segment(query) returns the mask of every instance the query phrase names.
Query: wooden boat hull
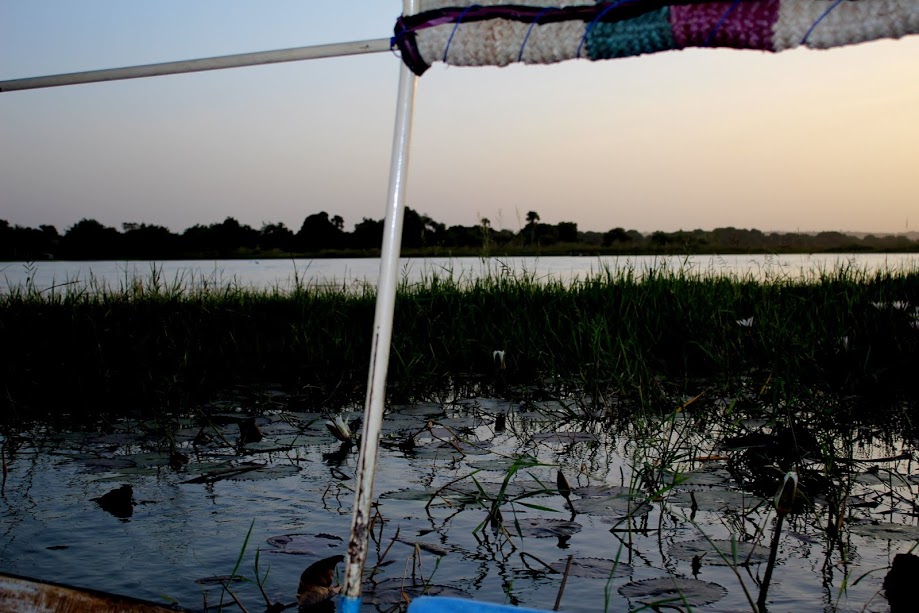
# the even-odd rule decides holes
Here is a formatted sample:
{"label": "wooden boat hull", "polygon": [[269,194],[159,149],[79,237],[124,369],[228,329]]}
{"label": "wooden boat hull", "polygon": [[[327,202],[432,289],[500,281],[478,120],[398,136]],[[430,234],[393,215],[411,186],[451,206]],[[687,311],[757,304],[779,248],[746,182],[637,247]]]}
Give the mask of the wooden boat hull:
{"label": "wooden boat hull", "polygon": [[0,573],[0,611],[15,613],[84,613],[90,611],[102,611],[124,613],[174,613],[183,611],[183,609],[165,606],[141,600],[94,590],[84,589],[10,574]]}

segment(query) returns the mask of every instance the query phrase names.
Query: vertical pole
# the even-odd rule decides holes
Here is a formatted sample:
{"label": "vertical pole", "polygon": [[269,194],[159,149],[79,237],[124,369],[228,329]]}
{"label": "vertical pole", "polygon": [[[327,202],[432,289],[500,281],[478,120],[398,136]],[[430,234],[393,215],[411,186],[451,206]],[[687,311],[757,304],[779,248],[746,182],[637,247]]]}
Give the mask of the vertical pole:
{"label": "vertical pole", "polygon": [[[399,282],[398,273],[403,217],[416,79],[415,75],[403,64],[400,69],[399,85],[389,181],[389,190],[383,240],[372,343],[360,454],[358,461],[351,527],[346,560],[346,570],[343,594],[339,600],[339,610],[343,613],[359,613],[362,575],[367,553],[372,505],[373,487],[384,408],[386,380],[391,343],[396,290]],[[406,15],[417,12],[417,0],[403,0],[403,11]]]}

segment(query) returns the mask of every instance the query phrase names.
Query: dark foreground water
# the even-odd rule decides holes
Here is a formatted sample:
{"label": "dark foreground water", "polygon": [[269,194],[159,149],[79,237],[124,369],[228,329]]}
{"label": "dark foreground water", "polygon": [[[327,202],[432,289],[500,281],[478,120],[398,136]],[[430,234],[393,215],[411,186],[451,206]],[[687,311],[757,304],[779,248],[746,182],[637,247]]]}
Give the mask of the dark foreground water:
{"label": "dark foreground water", "polygon": [[[740,420],[727,402],[658,417],[608,418],[578,404],[556,401],[525,403],[473,398],[459,403],[397,407],[387,416],[376,491],[378,516],[366,572],[365,611],[404,610],[402,591],[413,596],[412,580],[429,584],[432,592],[552,609],[569,555],[573,557],[561,607],[563,611],[630,611],[670,597],[677,611],[752,611],[744,587],[755,601],[765,570],[775,514],[760,489],[778,487],[791,452],[807,493],[799,493],[796,512],[786,517],[769,595],[769,611],[889,611],[879,589],[894,554],[910,550],[919,540],[912,446],[852,427],[829,433],[796,419],[795,432],[801,448],[787,453],[786,430],[762,420]],[[293,602],[300,572],[314,561],[345,552],[356,454],[330,437],[319,414],[264,410],[256,420],[265,438],[240,447],[240,408],[230,404],[214,419],[189,418],[173,423],[118,422],[87,432],[52,432],[36,427],[2,436],[6,470],[0,500],[0,570],[202,609],[220,603],[222,588],[214,577],[231,575],[251,525],[253,530],[237,574],[254,580],[256,555],[267,593],[274,602]],[[134,505],[107,510],[94,499],[127,483],[133,489]],[[231,587],[250,611],[265,610],[264,600],[253,582],[235,582]],[[572,487],[573,515],[555,482],[560,467]],[[503,523],[487,524],[490,509],[499,509]],[[827,525],[838,510],[838,537]]]}

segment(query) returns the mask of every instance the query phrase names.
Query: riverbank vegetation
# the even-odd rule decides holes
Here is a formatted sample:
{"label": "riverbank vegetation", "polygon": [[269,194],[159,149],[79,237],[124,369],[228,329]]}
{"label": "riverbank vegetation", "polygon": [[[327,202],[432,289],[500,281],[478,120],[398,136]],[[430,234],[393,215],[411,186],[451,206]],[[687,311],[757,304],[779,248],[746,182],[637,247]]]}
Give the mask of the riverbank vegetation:
{"label": "riverbank vegetation", "polygon": [[[877,235],[834,232],[804,233],[770,232],[729,227],[706,230],[643,233],[618,227],[602,232],[580,231],[575,222],[541,223],[538,212],[530,211],[517,230],[497,229],[484,217],[474,226],[448,226],[407,207],[403,228],[402,249],[405,256],[510,256],[779,253],[870,252],[919,252],[917,234]],[[264,223],[258,230],[229,217],[219,223],[193,226],[178,234],[162,226],[139,223],[124,223],[121,230],[85,218],[61,233],[53,226],[21,227],[0,219],[0,260],[29,261],[48,259],[82,260],[255,258],[324,257],[378,257],[383,233],[383,220],[363,219],[349,233],[342,218],[323,212],[308,215],[297,232],[280,223]]]}
{"label": "riverbank vegetation", "polygon": [[[559,397],[575,393],[592,399],[606,411],[638,406],[672,410],[674,399],[729,390],[756,395],[760,389],[799,401],[829,394],[854,398],[841,412],[913,405],[919,396],[914,374],[919,371],[919,273],[901,271],[870,273],[849,268],[823,272],[811,279],[709,277],[689,271],[662,268],[640,277],[632,271],[606,271],[568,285],[504,271],[466,283],[436,277],[401,287],[397,298],[389,390],[392,403],[491,394],[506,397]],[[0,413],[2,421],[51,416],[143,415],[187,408],[228,396],[255,406],[281,406],[292,410],[333,411],[363,402],[375,299],[372,286],[346,291],[300,285],[291,292],[230,287],[203,289],[164,280],[156,275],[126,287],[43,292],[27,286],[0,297]]]}

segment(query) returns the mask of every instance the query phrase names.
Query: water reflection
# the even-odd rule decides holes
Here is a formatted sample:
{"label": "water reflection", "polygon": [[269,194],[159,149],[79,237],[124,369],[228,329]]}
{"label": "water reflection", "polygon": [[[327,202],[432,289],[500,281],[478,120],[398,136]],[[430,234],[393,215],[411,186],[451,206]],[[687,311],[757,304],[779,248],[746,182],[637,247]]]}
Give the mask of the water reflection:
{"label": "water reflection", "polygon": [[[912,446],[894,430],[890,412],[863,419],[840,420],[838,404],[798,406],[788,402],[739,409],[735,402],[700,397],[676,410],[601,410],[588,399],[520,400],[512,402],[482,398],[392,408],[385,421],[366,585],[365,611],[398,611],[427,585],[432,592],[551,609],[565,575],[563,611],[634,610],[652,602],[704,611],[751,611],[763,588],[768,567],[774,571],[765,601],[769,610],[828,611],[884,610],[887,605],[878,592],[895,554],[908,552],[919,538]],[[271,567],[264,589],[271,602],[294,603],[301,571],[314,562],[344,553],[357,452],[334,438],[319,414],[292,411],[276,398],[276,407],[151,422],[124,421],[85,432],[49,432],[37,426],[3,434],[2,444],[5,461],[0,538],[0,570],[157,600],[163,594],[192,609],[220,602],[222,586],[206,579],[230,574],[253,524],[239,574],[253,579],[257,548],[261,572]],[[133,503],[128,517],[114,517],[93,500],[130,486]],[[775,495],[792,469],[800,477],[798,495],[779,504],[785,526],[776,523]],[[242,601],[258,608],[265,601],[256,583],[238,583],[231,588]],[[253,418],[262,438],[240,443],[240,426]],[[771,542],[778,529],[775,565],[769,565]],[[174,452],[189,462],[172,462]]]}

